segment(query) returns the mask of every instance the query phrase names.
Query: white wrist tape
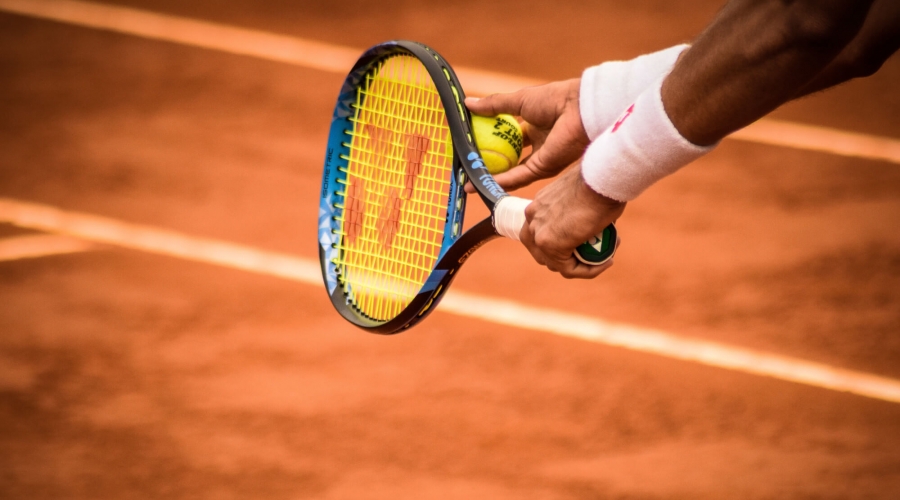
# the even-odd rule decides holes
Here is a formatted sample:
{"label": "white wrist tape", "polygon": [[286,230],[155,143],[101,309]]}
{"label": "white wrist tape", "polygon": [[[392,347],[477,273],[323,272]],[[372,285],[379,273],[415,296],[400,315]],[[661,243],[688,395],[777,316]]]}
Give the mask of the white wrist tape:
{"label": "white wrist tape", "polygon": [[579,107],[583,124],[589,138],[594,140],[615,121],[628,106],[652,83],[670,72],[679,56],[689,45],[683,44],[649,54],[643,55],[628,61],[610,61],[587,69],[583,72],[580,88]]}
{"label": "white wrist tape", "polygon": [[591,144],[584,156],[582,164],[582,174],[586,183],[598,193],[619,201],[629,201],[635,198],[651,185],[712,150],[716,145],[701,147],[690,142],[681,135],[671,122],[664,108],[661,96],[662,78],[643,92],[618,120]]}

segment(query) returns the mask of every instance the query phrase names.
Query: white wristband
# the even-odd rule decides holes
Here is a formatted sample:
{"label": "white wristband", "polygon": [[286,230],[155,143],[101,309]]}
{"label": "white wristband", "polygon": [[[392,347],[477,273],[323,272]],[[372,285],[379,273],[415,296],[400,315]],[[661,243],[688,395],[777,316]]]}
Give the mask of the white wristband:
{"label": "white wristband", "polygon": [[712,150],[716,145],[701,147],[690,142],[681,135],[671,122],[664,108],[661,96],[662,78],[643,92],[618,120],[589,146],[582,161],[582,174],[585,181],[596,192],[619,201],[629,201],[635,198],[651,185]]}
{"label": "white wristband", "polygon": [[594,140],[615,121],[628,106],[649,86],[658,79],[668,74],[672,69],[679,56],[689,45],[683,44],[649,54],[643,55],[628,61],[611,61],[589,68],[583,72],[580,88],[579,107],[583,124],[589,138]]}

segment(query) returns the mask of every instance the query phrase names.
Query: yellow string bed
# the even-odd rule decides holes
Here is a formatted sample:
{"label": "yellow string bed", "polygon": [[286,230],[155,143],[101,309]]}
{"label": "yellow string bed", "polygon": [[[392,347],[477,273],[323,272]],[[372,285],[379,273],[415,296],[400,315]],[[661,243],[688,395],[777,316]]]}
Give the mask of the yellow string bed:
{"label": "yellow string bed", "polygon": [[440,251],[446,218],[453,154],[450,133],[440,98],[426,69],[415,57],[395,56],[386,60],[368,74],[357,95],[348,163],[347,179],[343,187],[345,196],[341,221],[338,265],[344,290],[358,309],[370,318],[384,321],[393,318],[407,305],[421,288],[435,264]]}

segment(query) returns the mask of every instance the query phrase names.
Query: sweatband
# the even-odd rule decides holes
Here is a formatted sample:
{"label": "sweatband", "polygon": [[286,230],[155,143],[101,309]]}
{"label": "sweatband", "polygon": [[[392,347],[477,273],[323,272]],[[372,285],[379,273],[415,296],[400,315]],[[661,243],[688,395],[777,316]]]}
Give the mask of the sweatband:
{"label": "sweatband", "polygon": [[583,72],[580,86],[579,107],[583,125],[590,139],[594,140],[614,122],[621,114],[642,92],[656,80],[668,74],[672,69],[679,56],[690,45],[682,44],[656,52],[640,56],[628,61],[611,61],[589,68]]}
{"label": "sweatband", "polygon": [[582,174],[585,181],[594,191],[618,201],[631,201],[651,185],[712,150],[718,144],[702,147],[691,143],[680,134],[667,115],[661,97],[662,77],[644,91],[616,122],[603,133],[588,148],[582,161]]}

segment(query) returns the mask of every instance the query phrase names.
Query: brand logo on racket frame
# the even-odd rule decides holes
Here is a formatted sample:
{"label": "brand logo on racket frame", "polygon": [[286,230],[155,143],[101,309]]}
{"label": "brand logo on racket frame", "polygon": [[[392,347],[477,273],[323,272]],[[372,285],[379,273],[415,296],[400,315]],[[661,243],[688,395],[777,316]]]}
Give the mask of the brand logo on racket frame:
{"label": "brand logo on racket frame", "polygon": [[462,264],[477,250],[490,240],[485,240],[476,244],[462,255],[458,260],[458,264]]}
{"label": "brand logo on racket frame", "polygon": [[473,152],[468,154],[467,158],[471,163],[472,170],[484,170],[484,173],[478,176],[478,178],[483,186],[495,197],[499,198],[506,195],[505,191],[498,185],[490,173],[489,174],[483,160],[477,153]]}

